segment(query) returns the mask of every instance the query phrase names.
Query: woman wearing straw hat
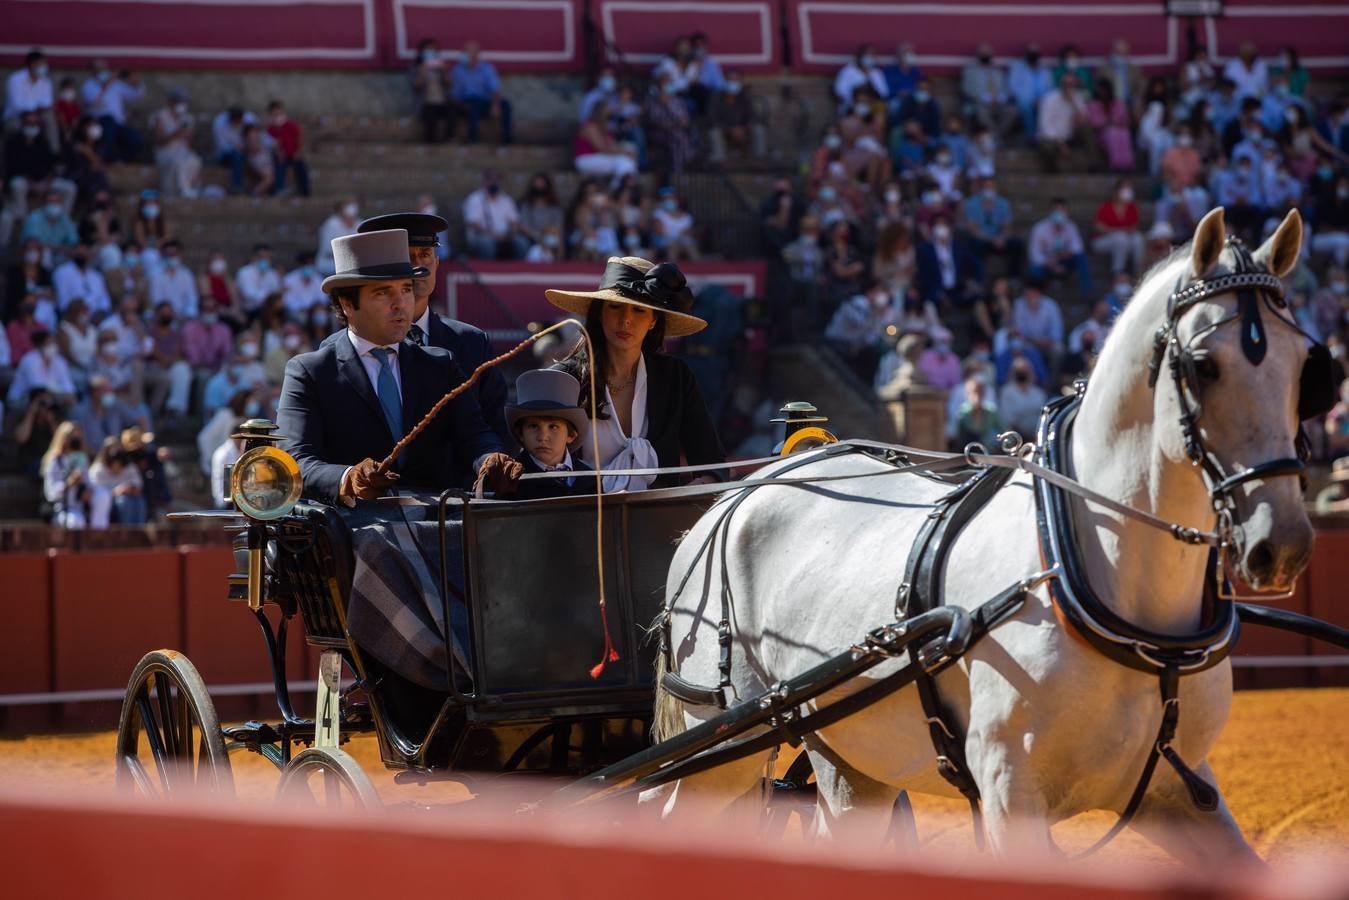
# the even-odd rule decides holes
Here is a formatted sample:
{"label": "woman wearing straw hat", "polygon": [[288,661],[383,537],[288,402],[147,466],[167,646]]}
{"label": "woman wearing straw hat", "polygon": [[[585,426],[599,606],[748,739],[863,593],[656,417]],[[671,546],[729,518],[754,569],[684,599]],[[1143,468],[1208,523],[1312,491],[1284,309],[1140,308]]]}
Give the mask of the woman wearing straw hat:
{"label": "woman wearing straw hat", "polygon": [[[691,370],[682,360],[660,352],[665,338],[688,335],[703,329],[707,322],[687,312],[693,301],[683,273],[672,263],[655,264],[636,257],[610,257],[597,291],[581,292],[547,290],[546,297],[554,305],[584,318],[585,328],[594,347],[596,409],[590,407],[590,369],[585,339],[581,339],[557,367],[575,376],[581,385],[579,402],[594,419],[598,448],[589,427],[582,432],[581,458],[605,469],[671,467],[685,463],[692,465],[723,462],[727,458]],[[671,486],[689,480],[668,476],[616,476],[604,479],[606,492]],[[695,483],[716,480],[713,474],[691,479]]]}

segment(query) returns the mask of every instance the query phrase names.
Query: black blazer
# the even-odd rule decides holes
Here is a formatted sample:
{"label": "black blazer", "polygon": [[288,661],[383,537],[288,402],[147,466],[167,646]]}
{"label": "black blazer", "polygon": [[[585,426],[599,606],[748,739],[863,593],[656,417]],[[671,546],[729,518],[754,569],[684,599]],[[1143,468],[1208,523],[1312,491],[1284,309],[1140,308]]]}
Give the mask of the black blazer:
{"label": "black blazer", "polygon": [[[402,395],[402,433],[392,436],[371,382],[350,340],[343,334],[341,339],[327,343],[318,350],[296,356],[287,363],[278,410],[278,430],[288,439],[282,446],[299,462],[304,480],[304,497],[335,503],[346,468],[366,458],[382,460],[400,437],[407,433],[444,394],[465,379],[452,354],[435,347],[422,348],[405,341],[398,354]],[[456,459],[477,461],[484,454],[502,450],[502,443],[483,420],[472,390],[453,400],[403,452],[393,467],[403,475],[399,487],[423,487],[435,490],[462,486]]]}
{"label": "black blazer", "polygon": [[[592,468],[581,461],[574,452],[571,457],[575,474],[569,487],[565,479],[559,478],[524,481],[518,483],[517,490],[511,499],[528,500],[559,497],[593,495],[596,490],[596,482]],[[515,455],[515,459],[523,464],[526,475],[542,471],[528,452],[523,450]]]}
{"label": "black blazer", "polygon": [[[686,461],[690,465],[725,462],[726,455],[692,371],[682,359],[664,353],[644,353],[647,376],[647,439],[657,451],[660,467],[675,467]],[[662,475],[653,482],[652,488],[673,486],[688,482],[693,476]],[[561,368],[579,378],[583,368],[574,359],[557,364]],[[727,473],[722,470],[705,473],[724,480]]]}

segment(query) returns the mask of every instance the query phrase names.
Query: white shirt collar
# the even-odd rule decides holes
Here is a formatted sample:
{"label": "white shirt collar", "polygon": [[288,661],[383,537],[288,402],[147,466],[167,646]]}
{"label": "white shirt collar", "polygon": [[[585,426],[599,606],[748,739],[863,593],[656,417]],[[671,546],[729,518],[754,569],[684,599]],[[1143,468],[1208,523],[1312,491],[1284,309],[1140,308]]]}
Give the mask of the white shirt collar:
{"label": "white shirt collar", "polygon": [[569,450],[564,451],[564,458],[561,464],[557,466],[550,466],[544,463],[532,454],[529,454],[536,466],[543,471],[553,471],[562,469],[573,470],[573,462]]}
{"label": "white shirt collar", "polygon": [[382,346],[391,349],[397,354],[399,348],[398,344],[384,345],[378,345],[358,335],[349,326],[347,330],[347,335],[359,356],[365,356],[372,350]]}
{"label": "white shirt collar", "polygon": [[430,308],[428,304],[422,315],[413,323],[420,328],[424,336],[429,337]]}

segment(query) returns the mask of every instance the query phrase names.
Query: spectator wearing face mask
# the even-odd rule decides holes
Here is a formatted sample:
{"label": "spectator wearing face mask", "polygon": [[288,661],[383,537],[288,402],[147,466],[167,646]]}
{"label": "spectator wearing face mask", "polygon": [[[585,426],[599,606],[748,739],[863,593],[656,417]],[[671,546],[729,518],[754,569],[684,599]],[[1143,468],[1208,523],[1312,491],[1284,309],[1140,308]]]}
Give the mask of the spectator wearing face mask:
{"label": "spectator wearing face mask", "polygon": [[175,239],[165,243],[161,249],[162,265],[150,278],[150,302],[155,308],[165,303],[169,304],[178,316],[185,318],[195,317],[198,311],[199,298],[195,278],[182,259],[182,247]]}
{"label": "spectator wearing face mask", "polygon": [[963,164],[966,177],[972,181],[985,178],[992,178],[996,176],[996,157],[998,146],[998,141],[989,129],[979,125],[974,131],[967,145]]}
{"label": "spectator wearing face mask", "polygon": [[692,126],[692,114],[689,106],[678,90],[678,82],[668,73],[662,73],[656,79],[643,107],[643,123],[653,161],[660,172],[670,177],[679,177],[696,153],[695,135]]}
{"label": "spectator wearing face mask", "polygon": [[1232,167],[1215,166],[1211,175],[1214,197],[1225,209],[1225,217],[1229,227],[1238,231],[1245,239],[1249,239],[1258,232],[1267,215],[1262,183],[1253,161],[1249,156],[1244,156]]}
{"label": "spectator wearing face mask", "polygon": [[960,358],[952,349],[953,336],[948,329],[938,326],[929,332],[933,344],[919,356],[917,365],[929,384],[945,391],[951,390],[963,380],[963,369]]}
{"label": "spectator wearing face mask", "polygon": [[76,390],[68,365],[60,355],[56,340],[47,331],[36,331],[30,337],[32,348],[17,363],[14,378],[9,387],[7,398],[11,408],[19,408],[32,391],[40,389],[49,392],[57,404],[68,408],[73,403]]}
{"label": "spectator wearing face mask", "polygon": [[83,84],[80,93],[86,112],[102,125],[103,133],[99,151],[106,162],[133,162],[139,159],[144,146],[144,139],[138,131],[128,125],[127,105],[141,100],[145,94],[145,88],[136,74],[126,71],[114,75],[104,59],[94,59],[91,75]]}
{"label": "spectator wearing face mask", "polygon": [[889,97],[889,86],[883,73],[877,65],[873,46],[869,44],[861,45],[852,59],[836,74],[833,87],[834,94],[842,110],[850,108],[854,101],[856,90],[864,85],[869,85],[881,99]]}
{"label": "spectator wearing face mask", "polygon": [[50,252],[53,258],[63,258],[68,248],[72,248],[78,244],[78,233],[74,223],[66,211],[64,195],[56,190],[48,190],[44,207],[30,211],[24,221],[21,236],[21,240],[35,239],[44,250]]}
{"label": "spectator wearing face mask", "polygon": [[1017,113],[1010,102],[1005,71],[994,62],[993,51],[990,43],[982,42],[977,49],[975,61],[968,64],[962,69],[961,88],[965,106],[965,115],[1000,134],[1008,133]]}
{"label": "spectator wearing face mask", "polygon": [[1057,171],[1067,157],[1070,147],[1082,145],[1087,125],[1087,104],[1079,89],[1077,77],[1070,72],[1058,80],[1058,86],[1041,99],[1037,114],[1038,126],[1037,138],[1046,168],[1050,171]]}
{"label": "spectator wearing face mask", "polygon": [[91,248],[86,244],[78,244],[71,251],[69,260],[52,272],[58,308],[64,314],[74,299],[83,299],[89,313],[100,317],[112,311],[111,302],[102,273],[93,266],[90,258]]}
{"label": "spectator wearing face mask", "polygon": [[1268,88],[1268,69],[1264,61],[1257,57],[1254,43],[1247,41],[1240,45],[1238,56],[1227,63],[1223,69],[1223,76],[1235,85],[1236,94],[1239,98],[1252,97],[1258,98],[1264,95]]}
{"label": "spectator wearing face mask", "polygon": [[183,356],[199,378],[203,378],[218,371],[232,354],[233,337],[229,327],[221,320],[215,299],[208,297],[202,300],[200,314],[182,325]]}
{"label": "spectator wearing face mask", "polygon": [[960,186],[962,182],[962,170],[955,160],[949,148],[942,145],[923,172],[940,193],[947,205],[953,205],[959,202],[963,196]]}
{"label": "spectator wearing face mask", "polygon": [[353,195],[341,199],[335,205],[334,212],[325,219],[319,228],[317,252],[315,256],[320,274],[326,276],[334,274],[335,268],[330,242],[335,238],[356,233],[359,222],[359,204]]}
{"label": "spectator wearing face mask", "polygon": [[266,383],[266,373],[260,361],[260,349],[256,336],[250,332],[241,335],[229,362],[211,377],[206,383],[202,398],[202,410],[205,415],[212,415],[227,404],[230,398],[240,390],[253,391]]}
{"label": "spectator wearing face mask", "polygon": [[288,179],[293,172],[296,196],[310,197],[309,175],[303,149],[303,137],[301,127],[288,115],[283,102],[274,99],[268,106],[268,119],[267,134],[271,141],[275,168],[273,180],[272,194],[278,194],[285,190]]}
{"label": "spectator wearing face mask", "polygon": [[1095,234],[1092,240],[1092,249],[1095,253],[1109,256],[1112,274],[1128,270],[1136,272],[1141,271],[1144,254],[1144,240],[1140,225],[1139,212],[1135,203],[1132,185],[1125,179],[1117,183],[1114,194],[1097,208],[1094,222]]}
{"label": "spectator wearing face mask", "polygon": [[1317,199],[1317,229],[1313,235],[1311,245],[1314,253],[1331,255],[1337,265],[1342,268],[1349,264],[1349,177],[1341,176],[1334,182],[1334,188]]}
{"label": "spectator wearing face mask", "polygon": [[91,445],[97,443],[100,447],[107,438],[117,438],[123,429],[138,424],[129,410],[119,402],[112,383],[102,374],[90,376],[88,395],[71,409],[70,418],[77,423]]}
{"label": "spectator wearing face mask", "polygon": [[145,189],[138,201],[137,214],[132,223],[132,240],[142,248],[142,262],[147,274],[153,273],[160,265],[159,248],[166,242],[175,239],[174,232],[163,212],[158,191],[151,189]]}
{"label": "spectator wearing face mask", "polygon": [[144,372],[145,382],[150,395],[149,404],[154,412],[162,410],[174,416],[185,416],[189,405],[193,373],[183,354],[183,342],[173,303],[162,301],[155,304],[155,314],[149,329],[150,350]]}
{"label": "spectator wearing face mask", "polygon": [[590,117],[579,127],[573,142],[574,164],[577,171],[585,175],[609,176],[611,186],[617,186],[625,176],[637,173],[636,155],[620,146],[608,130],[608,106],[598,105],[591,109]]}
{"label": "spectator wearing face mask", "polygon": [[1012,210],[1010,202],[998,194],[995,180],[991,177],[983,180],[979,192],[965,200],[963,207],[963,226],[970,236],[973,251],[979,259],[980,269],[978,278],[982,283],[987,259],[991,255],[1004,259],[1009,276],[1019,277],[1024,244],[1012,231]]}
{"label": "spectator wearing face mask", "polygon": [[76,187],[70,180],[56,176],[58,159],[43,136],[40,115],[34,111],[21,115],[18,128],[6,137],[4,144],[4,170],[8,178],[7,202],[0,211],[0,244],[8,244],[14,222],[23,222],[29,213],[28,199],[30,192],[45,194],[56,191],[63,210],[68,212],[75,199]]}
{"label": "spectator wearing face mask", "polygon": [[658,191],[659,203],[653,213],[653,231],[652,242],[660,260],[674,262],[699,259],[699,254],[693,218],[683,207],[678,193],[673,187],[665,186]]}
{"label": "spectator wearing face mask", "polygon": [[583,97],[578,110],[578,121],[583,123],[589,120],[591,113],[596,106],[603,105],[611,109],[616,109],[619,99],[618,83],[615,70],[607,66],[601,69],[595,84]]}
{"label": "spectator wearing face mask", "polygon": [[246,322],[251,324],[269,296],[281,293],[282,287],[281,277],[272,264],[272,248],[264,242],[254,245],[251,260],[236,272],[235,280]]}
{"label": "spectator wearing face mask", "polygon": [[1055,80],[1050,69],[1045,66],[1038,44],[1029,44],[1021,58],[1013,62],[1009,70],[1008,89],[1020,115],[1023,136],[1027,144],[1033,143],[1038,132],[1038,110],[1041,99],[1055,87]]}
{"label": "spectator wearing face mask", "polygon": [[978,278],[979,262],[962,242],[957,242],[948,217],[943,213],[932,221],[931,239],[920,244],[917,250],[917,286],[923,299],[940,307],[946,304],[965,306],[970,299],[966,293],[966,285]]}
{"label": "spectator wearing face mask", "polygon": [[98,349],[94,359],[91,378],[97,376],[105,379],[116,393],[134,389],[135,394],[139,396],[139,374],[137,369],[129,358],[124,355],[118,330],[114,327],[115,319],[105,319],[97,332]]}
{"label": "spectator wearing face mask", "polygon": [[709,100],[708,129],[709,161],[724,162],[728,148],[732,149],[750,158],[761,159],[767,155],[766,131],[759,116],[749,87],[738,70],[731,70],[722,88]]}
{"label": "spectator wearing face mask", "polygon": [[1171,234],[1189,236],[1193,233],[1199,222],[1211,207],[1208,192],[1201,186],[1197,184],[1185,187],[1178,182],[1167,185],[1155,207],[1155,223],[1163,223],[1167,225]]}
{"label": "spectator wearing face mask", "polygon": [[907,122],[917,122],[926,136],[934,140],[940,137],[941,133],[942,114],[940,106],[933,95],[930,80],[926,77],[920,79],[912,93],[900,103],[895,119],[895,126],[902,128]]}
{"label": "spectator wearing face mask", "polygon": [[283,305],[287,319],[294,322],[302,322],[312,307],[327,303],[326,296],[321,289],[322,278],[318,274],[313,252],[302,251],[296,255],[295,266],[283,279]]}
{"label": "spectator wearing face mask", "polygon": [[187,96],[181,89],[174,89],[169,94],[167,104],[155,113],[152,119],[155,150],[155,161],[160,173],[160,191],[167,196],[197,197],[199,182],[202,160],[190,147],[196,120],[190,111]]}
{"label": "spectator wearing face mask", "polygon": [[530,248],[525,258],[526,263],[550,263],[558,260],[561,247],[561,229],[559,224],[550,224],[544,226],[539,235],[539,239]]}
{"label": "spectator wearing face mask", "polygon": [[495,68],[491,63],[481,59],[479,43],[469,40],[464,46],[463,57],[452,71],[451,98],[465,109],[467,120],[467,139],[470,144],[478,141],[480,120],[484,118],[496,118],[500,124],[500,143],[504,145],[512,143],[512,106],[510,101],[502,95],[500,80]]}
{"label": "spectator wearing face mask", "polygon": [[305,343],[303,331],[299,326],[293,323],[288,323],[283,326],[280,340],[264,354],[263,365],[266,383],[278,385],[283,383],[286,364],[293,357],[312,348]]}
{"label": "spectator wearing face mask", "polygon": [[233,106],[217,114],[212,121],[212,132],[214,144],[214,161],[230,170],[230,192],[241,193],[244,187],[244,176],[247,164],[247,159],[244,143],[244,131],[246,127],[257,124],[255,115],[237,106]]}
{"label": "spectator wearing face mask", "polygon": [[1024,285],[1022,296],[1013,301],[1011,327],[1028,343],[1034,347],[1048,363],[1052,372],[1064,351],[1064,328],[1061,310],[1056,301],[1043,293],[1043,284],[1038,279],[1032,278]]}
{"label": "spectator wearing face mask", "polygon": [[111,495],[106,490],[92,486],[88,479],[89,459],[83,436],[74,422],[67,421],[58,426],[47,453],[43,457],[41,466],[45,498],[53,507],[53,525],[61,528],[80,529],[87,527],[99,529],[108,527],[111,508]]}
{"label": "spectator wearing face mask", "polygon": [[1127,273],[1122,272],[1115,274],[1110,291],[1101,300],[1106,304],[1109,314],[1106,322],[1112,322],[1125,309],[1133,293],[1133,282]]}
{"label": "spectator wearing face mask", "polygon": [[836,306],[861,291],[861,283],[866,267],[866,262],[855,242],[849,224],[841,219],[828,223],[820,217],[820,227],[827,229],[828,239],[824,251],[826,286],[831,307]]}
{"label": "spectator wearing face mask", "polygon": [[1041,281],[1067,277],[1073,270],[1077,273],[1081,297],[1091,295],[1091,280],[1089,266],[1081,233],[1068,215],[1066,199],[1055,197],[1050,214],[1032,226],[1028,243],[1029,275]]}
{"label": "spectator wearing face mask", "polygon": [[3,118],[7,130],[13,130],[14,124],[26,113],[36,113],[42,123],[49,148],[53,154],[59,153],[60,147],[58,131],[53,113],[55,98],[45,55],[41,50],[33,49],[26,54],[24,66],[12,73],[6,80],[4,113]]}
{"label": "spectator wearing face mask", "polygon": [[412,87],[416,99],[417,113],[422,123],[424,142],[429,144],[452,140],[455,130],[457,113],[461,111],[460,106],[451,100],[451,74],[436,40],[432,38],[424,38],[419,43],[411,71]]}
{"label": "spectator wearing face mask", "polygon": [[62,317],[56,336],[61,356],[66,360],[78,391],[83,391],[86,385],[97,351],[98,338],[96,329],[90,318],[88,307],[81,298],[73,299]]}
{"label": "spectator wearing face mask", "polygon": [[1041,410],[1047,399],[1044,389],[1036,382],[1034,369],[1025,357],[1019,357],[1012,363],[1010,379],[999,389],[998,414],[1007,427],[1028,438],[1036,434]]}
{"label": "spectator wearing face mask", "polygon": [[816,334],[821,325],[821,308],[825,283],[826,261],[823,249],[820,245],[820,222],[814,215],[802,215],[799,224],[799,234],[782,248],[781,257],[786,265],[790,282],[790,296],[786,315],[777,318],[775,324],[789,341],[801,336]]}
{"label": "spectator wearing face mask", "polygon": [[1163,181],[1169,185],[1177,185],[1182,189],[1197,183],[1202,167],[1202,161],[1195,147],[1191,129],[1187,125],[1183,125],[1176,130],[1175,143],[1162,155],[1160,168]]}
{"label": "spectator wearing face mask", "polygon": [[1066,75],[1072,76],[1078,89],[1090,93],[1094,85],[1092,72],[1082,63],[1079,49],[1074,44],[1066,44],[1061,49],[1058,63],[1053,68],[1052,73],[1055,86],[1061,88],[1063,80]]}
{"label": "spectator wearing face mask", "polygon": [[465,240],[470,256],[481,259],[521,259],[528,250],[529,240],[519,229],[519,210],[513,198],[500,188],[500,175],[494,171],[486,171],[483,176],[483,186],[471,193],[465,198],[462,209],[465,228]]}
{"label": "spectator wearing face mask", "polygon": [[917,63],[913,45],[907,41],[896,45],[894,62],[884,67],[882,71],[889,93],[881,95],[888,99],[888,112],[892,115],[897,111],[899,103],[915,89],[917,82],[923,78],[923,73]]}

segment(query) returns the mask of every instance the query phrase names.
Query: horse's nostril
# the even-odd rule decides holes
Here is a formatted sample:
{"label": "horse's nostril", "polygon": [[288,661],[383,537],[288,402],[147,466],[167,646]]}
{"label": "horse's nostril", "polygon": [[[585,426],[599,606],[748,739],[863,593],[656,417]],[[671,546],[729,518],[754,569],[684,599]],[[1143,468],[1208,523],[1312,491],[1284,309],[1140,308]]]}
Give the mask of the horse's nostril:
{"label": "horse's nostril", "polygon": [[1250,549],[1246,557],[1246,569],[1254,577],[1262,580],[1271,574],[1275,560],[1275,554],[1269,542],[1263,539]]}

